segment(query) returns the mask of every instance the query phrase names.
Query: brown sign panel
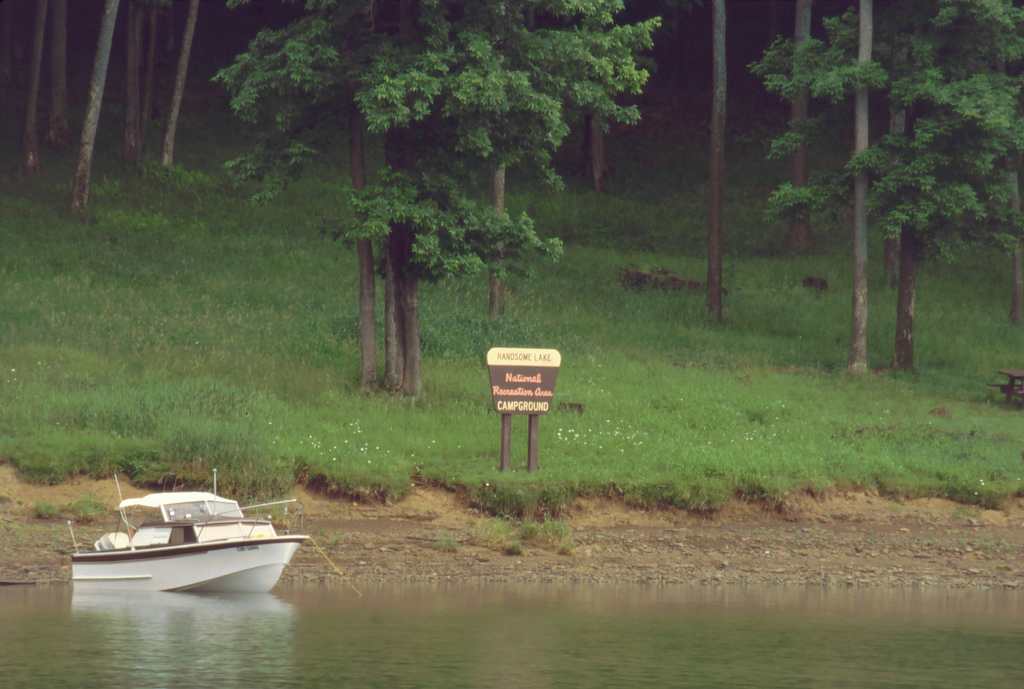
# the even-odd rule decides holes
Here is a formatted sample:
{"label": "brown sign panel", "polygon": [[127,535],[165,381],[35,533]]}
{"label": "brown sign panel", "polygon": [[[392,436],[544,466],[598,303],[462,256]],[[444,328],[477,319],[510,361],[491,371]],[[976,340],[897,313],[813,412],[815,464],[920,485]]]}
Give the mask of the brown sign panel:
{"label": "brown sign panel", "polygon": [[550,349],[507,348],[493,348],[488,351],[487,360],[490,373],[491,391],[496,411],[503,414],[517,414],[538,415],[545,414],[550,410],[561,359],[559,351]]}

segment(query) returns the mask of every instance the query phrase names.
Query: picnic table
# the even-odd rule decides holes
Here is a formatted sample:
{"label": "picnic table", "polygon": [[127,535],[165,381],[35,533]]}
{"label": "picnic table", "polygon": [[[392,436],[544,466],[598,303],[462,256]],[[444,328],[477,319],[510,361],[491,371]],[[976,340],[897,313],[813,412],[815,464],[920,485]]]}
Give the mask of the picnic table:
{"label": "picnic table", "polygon": [[1024,369],[1002,369],[997,372],[1007,377],[1007,383],[1002,383],[992,384],[992,387],[998,388],[1005,396],[1007,403],[1016,402],[1024,406]]}

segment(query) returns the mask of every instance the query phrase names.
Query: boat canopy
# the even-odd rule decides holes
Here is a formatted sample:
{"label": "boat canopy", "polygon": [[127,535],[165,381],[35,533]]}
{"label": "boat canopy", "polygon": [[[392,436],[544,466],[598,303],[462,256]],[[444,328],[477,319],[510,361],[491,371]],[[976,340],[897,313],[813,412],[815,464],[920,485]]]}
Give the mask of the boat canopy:
{"label": "boat canopy", "polygon": [[196,503],[206,501],[235,503],[232,501],[208,492],[168,492],[150,494],[140,498],[132,498],[123,500],[118,506],[119,511],[131,507],[161,508],[166,505],[185,503]]}

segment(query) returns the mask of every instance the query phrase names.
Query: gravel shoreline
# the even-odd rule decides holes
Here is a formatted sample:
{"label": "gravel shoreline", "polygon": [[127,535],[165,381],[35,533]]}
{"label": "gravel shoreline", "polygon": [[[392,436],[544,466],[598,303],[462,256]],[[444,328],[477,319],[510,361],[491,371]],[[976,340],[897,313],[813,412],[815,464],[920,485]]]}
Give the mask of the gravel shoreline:
{"label": "gravel shoreline", "polygon": [[[302,510],[301,531],[310,534],[346,576],[340,578],[312,545],[303,546],[283,576],[281,586],[451,582],[675,585],[796,585],[835,588],[872,587],[1024,590],[1024,499],[1017,498],[999,510],[984,510],[935,499],[899,502],[863,493],[837,494],[825,497],[796,496],[780,509],[736,502],[710,517],[675,511],[641,511],[610,500],[580,500],[562,520],[563,543],[521,538],[513,548],[481,537],[481,529],[495,520],[463,505],[455,494],[428,487],[417,487],[410,496],[396,504],[369,504],[330,499],[295,488]],[[36,519],[31,508],[40,495],[63,491],[52,503],[84,486],[39,487],[8,480],[0,485],[0,582],[57,583],[69,581],[71,541],[64,520]],[[75,526],[79,542],[89,544],[111,526],[103,521]]]}

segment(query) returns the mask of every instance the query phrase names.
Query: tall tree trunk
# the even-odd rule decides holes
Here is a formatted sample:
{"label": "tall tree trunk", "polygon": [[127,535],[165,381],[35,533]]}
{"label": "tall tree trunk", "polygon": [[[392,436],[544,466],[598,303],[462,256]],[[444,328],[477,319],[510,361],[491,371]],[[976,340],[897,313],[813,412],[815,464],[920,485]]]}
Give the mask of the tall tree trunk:
{"label": "tall tree trunk", "polygon": [[[504,313],[505,305],[505,286],[493,268],[489,275],[489,316],[490,320],[496,320]],[[506,169],[504,165],[498,165],[494,172],[492,180],[492,194],[494,211],[499,215],[505,215],[505,197]]]}
{"label": "tall tree trunk", "polygon": [[[361,239],[356,242],[359,276],[359,332],[361,363],[360,385],[364,391],[372,389],[376,383],[376,340],[375,317],[375,279],[373,249],[371,239]],[[350,106],[349,133],[350,137],[350,176],[353,189],[360,190],[365,187],[364,118],[353,100]]]}
{"label": "tall tree trunk", "polygon": [[912,370],[914,366],[914,352],[913,337],[917,265],[919,257],[919,243],[913,231],[904,229],[901,234],[899,245],[900,249],[899,284],[893,363],[893,369]]}
{"label": "tall tree trunk", "polygon": [[605,181],[607,173],[607,163],[604,126],[602,118],[596,114],[587,117],[589,128],[589,167],[594,189],[597,193],[604,193]]}
{"label": "tall tree trunk", "polygon": [[404,370],[404,353],[402,349],[403,340],[401,323],[400,284],[391,255],[389,237],[385,244],[384,275],[385,294],[384,315],[384,330],[385,362],[384,385],[386,389],[395,391],[401,388]]}
{"label": "tall tree trunk", "polygon": [[707,306],[709,313],[718,321],[723,320],[722,301],[722,249],[723,239],[722,214],[725,170],[724,141],[726,117],[726,0],[713,0],[712,15],[712,37],[713,45],[712,78],[713,87],[711,120],[708,245],[707,290]]}
{"label": "tall tree trunk", "polygon": [[103,13],[89,92],[89,99],[83,125],[79,156],[72,188],[71,212],[83,219],[87,210],[90,185],[91,167],[93,152],[107,74],[111,47],[119,4],[119,0],[106,0]]}
{"label": "tall tree trunk", "polygon": [[371,390],[376,384],[376,339],[375,316],[375,280],[373,247],[371,240],[361,239],[356,242],[356,246],[359,268],[359,318],[361,365],[360,386],[365,391]]}
{"label": "tall tree trunk", "polygon": [[[1016,325],[1022,322],[1022,310],[1024,310],[1024,265],[1024,239],[1019,239],[1015,248],[1012,265],[1013,283],[1011,300],[1010,321]],[[1010,189],[1012,208],[1019,213],[1021,209],[1021,198],[1019,186],[1019,168],[1015,167],[1008,172],[1007,177]]]}
{"label": "tall tree trunk", "polygon": [[[385,285],[384,306],[384,334],[385,358],[384,385],[386,389],[394,391],[401,390],[404,376],[405,353],[404,348],[405,343],[403,310],[404,304],[403,292],[405,269],[404,258],[399,246],[399,235],[405,231],[399,226],[392,226],[384,244],[384,281]],[[385,134],[384,145],[385,162],[391,170],[399,171],[406,169],[410,163],[408,153],[411,141],[406,130],[391,130]]]}
{"label": "tall tree trunk", "polygon": [[40,85],[40,78],[44,41],[47,0],[37,0],[34,28],[33,47],[31,58],[29,82],[29,89],[26,102],[25,122],[23,136],[23,172],[30,176],[37,173],[40,167],[37,122],[38,100]]}
{"label": "tall tree trunk", "polygon": [[[418,308],[418,282],[411,267],[411,249],[414,236],[407,226],[397,225],[392,228],[387,241],[388,261],[386,267],[386,278],[390,272],[391,290],[386,282],[386,300],[391,301],[390,316],[394,322],[392,326],[394,333],[390,352],[386,341],[386,365],[388,356],[393,356],[392,369],[385,371],[386,383],[390,389],[398,390],[405,394],[416,395],[421,388],[420,367]],[[386,321],[389,316],[386,302]]]}
{"label": "tall tree trunk", "polygon": [[124,121],[121,156],[125,162],[138,163],[140,151],[141,112],[140,93],[141,44],[144,14],[144,8],[135,0],[129,0],[128,5],[128,12],[125,30],[125,95]]}
{"label": "tall tree trunk", "polygon": [[[418,291],[419,281],[412,263],[412,247],[415,237],[411,227],[396,224],[391,229],[387,241],[387,261],[385,267],[385,383],[390,389],[398,389],[405,395],[418,396],[422,390],[420,325],[418,311]],[[411,153],[415,147],[417,132],[412,129],[390,130],[385,138],[385,160],[393,170],[407,170],[412,164]],[[407,43],[416,39],[417,27],[418,0],[400,0],[399,35],[401,42]]]}
{"label": "tall tree trunk", "polygon": [[[884,240],[884,267],[887,283],[890,288],[896,288],[899,280],[899,258],[900,254],[899,237],[887,236]],[[907,111],[901,108],[890,112],[890,134],[901,137],[906,132]]]}
{"label": "tall tree trunk", "polygon": [[51,84],[51,102],[47,140],[50,145],[59,148],[67,146],[71,139],[67,113],[67,0],[51,0],[51,49],[50,56]]}
{"label": "tall tree trunk", "polygon": [[0,6],[0,89],[5,89],[10,86],[13,79],[12,48],[13,24],[14,19],[13,10],[14,2],[2,2]]}
{"label": "tall tree trunk", "polygon": [[147,44],[143,96],[140,117],[140,147],[145,148],[145,132],[148,122],[153,118],[153,105],[155,96],[156,78],[156,49],[158,38],[158,23],[159,9],[156,5],[147,7]]}
{"label": "tall tree trunk", "polygon": [[887,236],[884,240],[884,266],[886,281],[889,288],[893,289],[898,286],[899,276],[899,267],[900,241],[899,237]]}
{"label": "tall tree trunk", "polygon": [[[853,240],[852,323],[848,362],[848,370],[856,375],[867,372],[867,332],[868,310],[867,257],[867,213],[866,205],[868,180],[866,172],[861,172],[855,177],[854,197]],[[865,64],[871,60],[873,33],[872,0],[860,0],[859,15],[858,63]],[[868,92],[866,87],[857,88],[855,102],[855,155],[867,150],[869,133],[868,106]]]}
{"label": "tall tree trunk", "polygon": [[[792,251],[801,253],[808,250],[811,242],[808,212],[803,208],[791,221],[788,240],[789,247]],[[794,44],[797,49],[809,39],[812,14],[812,0],[797,0],[795,10]],[[806,142],[802,142],[794,153],[792,161],[792,183],[795,188],[801,188],[808,183],[808,150]],[[800,130],[805,126],[808,113],[808,90],[803,87],[791,103],[791,128]]]}
{"label": "tall tree trunk", "polygon": [[403,302],[402,306],[403,316],[404,355],[405,355],[402,391],[406,396],[419,397],[422,391],[421,352],[420,329],[418,310],[418,277],[409,270],[406,275],[402,291]]}
{"label": "tall tree trunk", "polygon": [[177,122],[184,92],[190,55],[198,14],[199,0],[190,0],[177,68],[174,92],[168,117],[163,143],[161,161],[162,167],[172,167],[174,159],[174,150]]}

